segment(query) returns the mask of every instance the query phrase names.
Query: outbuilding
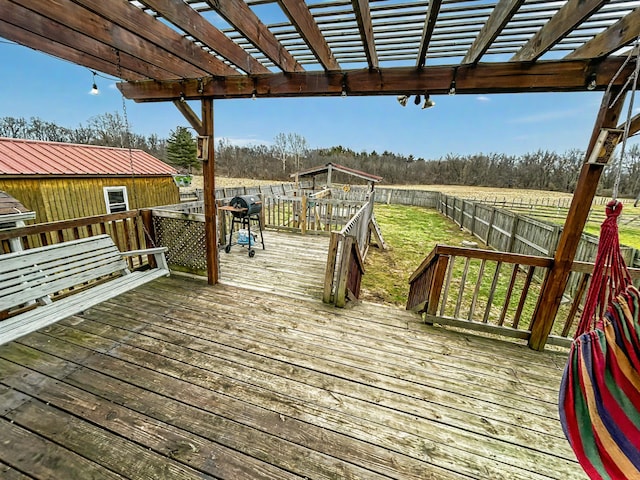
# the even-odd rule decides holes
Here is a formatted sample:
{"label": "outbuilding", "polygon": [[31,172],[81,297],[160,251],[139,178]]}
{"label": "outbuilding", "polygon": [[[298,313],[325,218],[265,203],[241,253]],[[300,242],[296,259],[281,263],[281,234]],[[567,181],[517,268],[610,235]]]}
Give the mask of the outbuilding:
{"label": "outbuilding", "polygon": [[18,200],[30,210],[34,211],[39,223],[112,213],[141,208],[179,203],[179,190],[173,178],[178,172],[174,168],[142,150],[7,138],[0,138],[0,189]]}

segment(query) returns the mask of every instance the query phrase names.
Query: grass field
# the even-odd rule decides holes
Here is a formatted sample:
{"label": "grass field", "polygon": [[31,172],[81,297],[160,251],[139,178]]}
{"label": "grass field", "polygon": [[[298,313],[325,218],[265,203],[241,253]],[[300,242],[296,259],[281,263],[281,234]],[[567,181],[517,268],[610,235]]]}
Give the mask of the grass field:
{"label": "grass field", "polygon": [[434,210],[418,207],[395,205],[384,205],[376,204],[374,212],[388,247],[386,252],[374,247],[370,248],[366,263],[366,273],[363,278],[361,299],[398,305],[405,305],[409,288],[408,279],[411,274],[438,243],[461,246],[462,241],[478,241],[474,237]]}

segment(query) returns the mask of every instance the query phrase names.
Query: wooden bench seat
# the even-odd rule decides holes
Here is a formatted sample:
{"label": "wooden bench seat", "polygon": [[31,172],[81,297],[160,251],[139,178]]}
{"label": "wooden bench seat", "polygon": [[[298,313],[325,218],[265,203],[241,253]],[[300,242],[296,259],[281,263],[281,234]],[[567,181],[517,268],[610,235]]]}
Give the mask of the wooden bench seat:
{"label": "wooden bench seat", "polygon": [[[169,271],[164,254],[166,247],[126,252],[120,252],[108,234],[91,237],[18,252],[0,255],[0,311],[9,318],[0,321],[0,344],[8,342],[82,311],[161,276],[169,276]],[[156,267],[146,270],[130,271],[124,257],[154,255]]]}

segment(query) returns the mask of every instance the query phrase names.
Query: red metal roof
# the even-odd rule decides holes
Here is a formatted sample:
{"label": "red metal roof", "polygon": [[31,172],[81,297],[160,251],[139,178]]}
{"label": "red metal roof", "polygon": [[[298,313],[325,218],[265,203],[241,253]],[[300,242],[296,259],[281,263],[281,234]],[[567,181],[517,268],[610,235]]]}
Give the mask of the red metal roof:
{"label": "red metal roof", "polygon": [[6,138],[0,138],[0,175],[153,175],[169,175],[177,173],[176,169],[145,152],[138,149],[128,149],[87,145]]}

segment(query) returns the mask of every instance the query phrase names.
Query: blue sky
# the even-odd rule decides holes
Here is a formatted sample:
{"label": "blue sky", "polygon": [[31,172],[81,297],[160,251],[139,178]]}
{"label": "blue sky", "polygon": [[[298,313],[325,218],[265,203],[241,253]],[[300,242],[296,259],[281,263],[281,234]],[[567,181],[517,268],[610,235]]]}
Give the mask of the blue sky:
{"label": "blue sky", "polygon": [[[389,151],[426,159],[437,159],[448,154],[501,153],[517,155],[541,149],[563,152],[574,148],[585,150],[601,99],[601,93],[581,93],[476,95],[434,96],[436,107],[425,110],[413,104],[413,97],[404,109],[397,103],[395,96],[291,99],[224,100],[214,101],[214,125],[216,138],[227,138],[231,143],[243,145],[254,143],[271,144],[278,133],[296,133],[303,136],[312,149],[340,145],[359,151]],[[90,117],[113,112],[122,113],[122,99],[113,79],[97,77],[100,96],[88,95],[92,82],[92,73],[87,69],[0,39],[0,117],[36,117],[72,128],[85,123]],[[127,99],[126,106],[129,120],[134,132],[145,135],[154,133],[166,138],[177,125],[189,125],[170,102],[137,104]],[[194,102],[191,106],[199,112],[199,102]]]}

